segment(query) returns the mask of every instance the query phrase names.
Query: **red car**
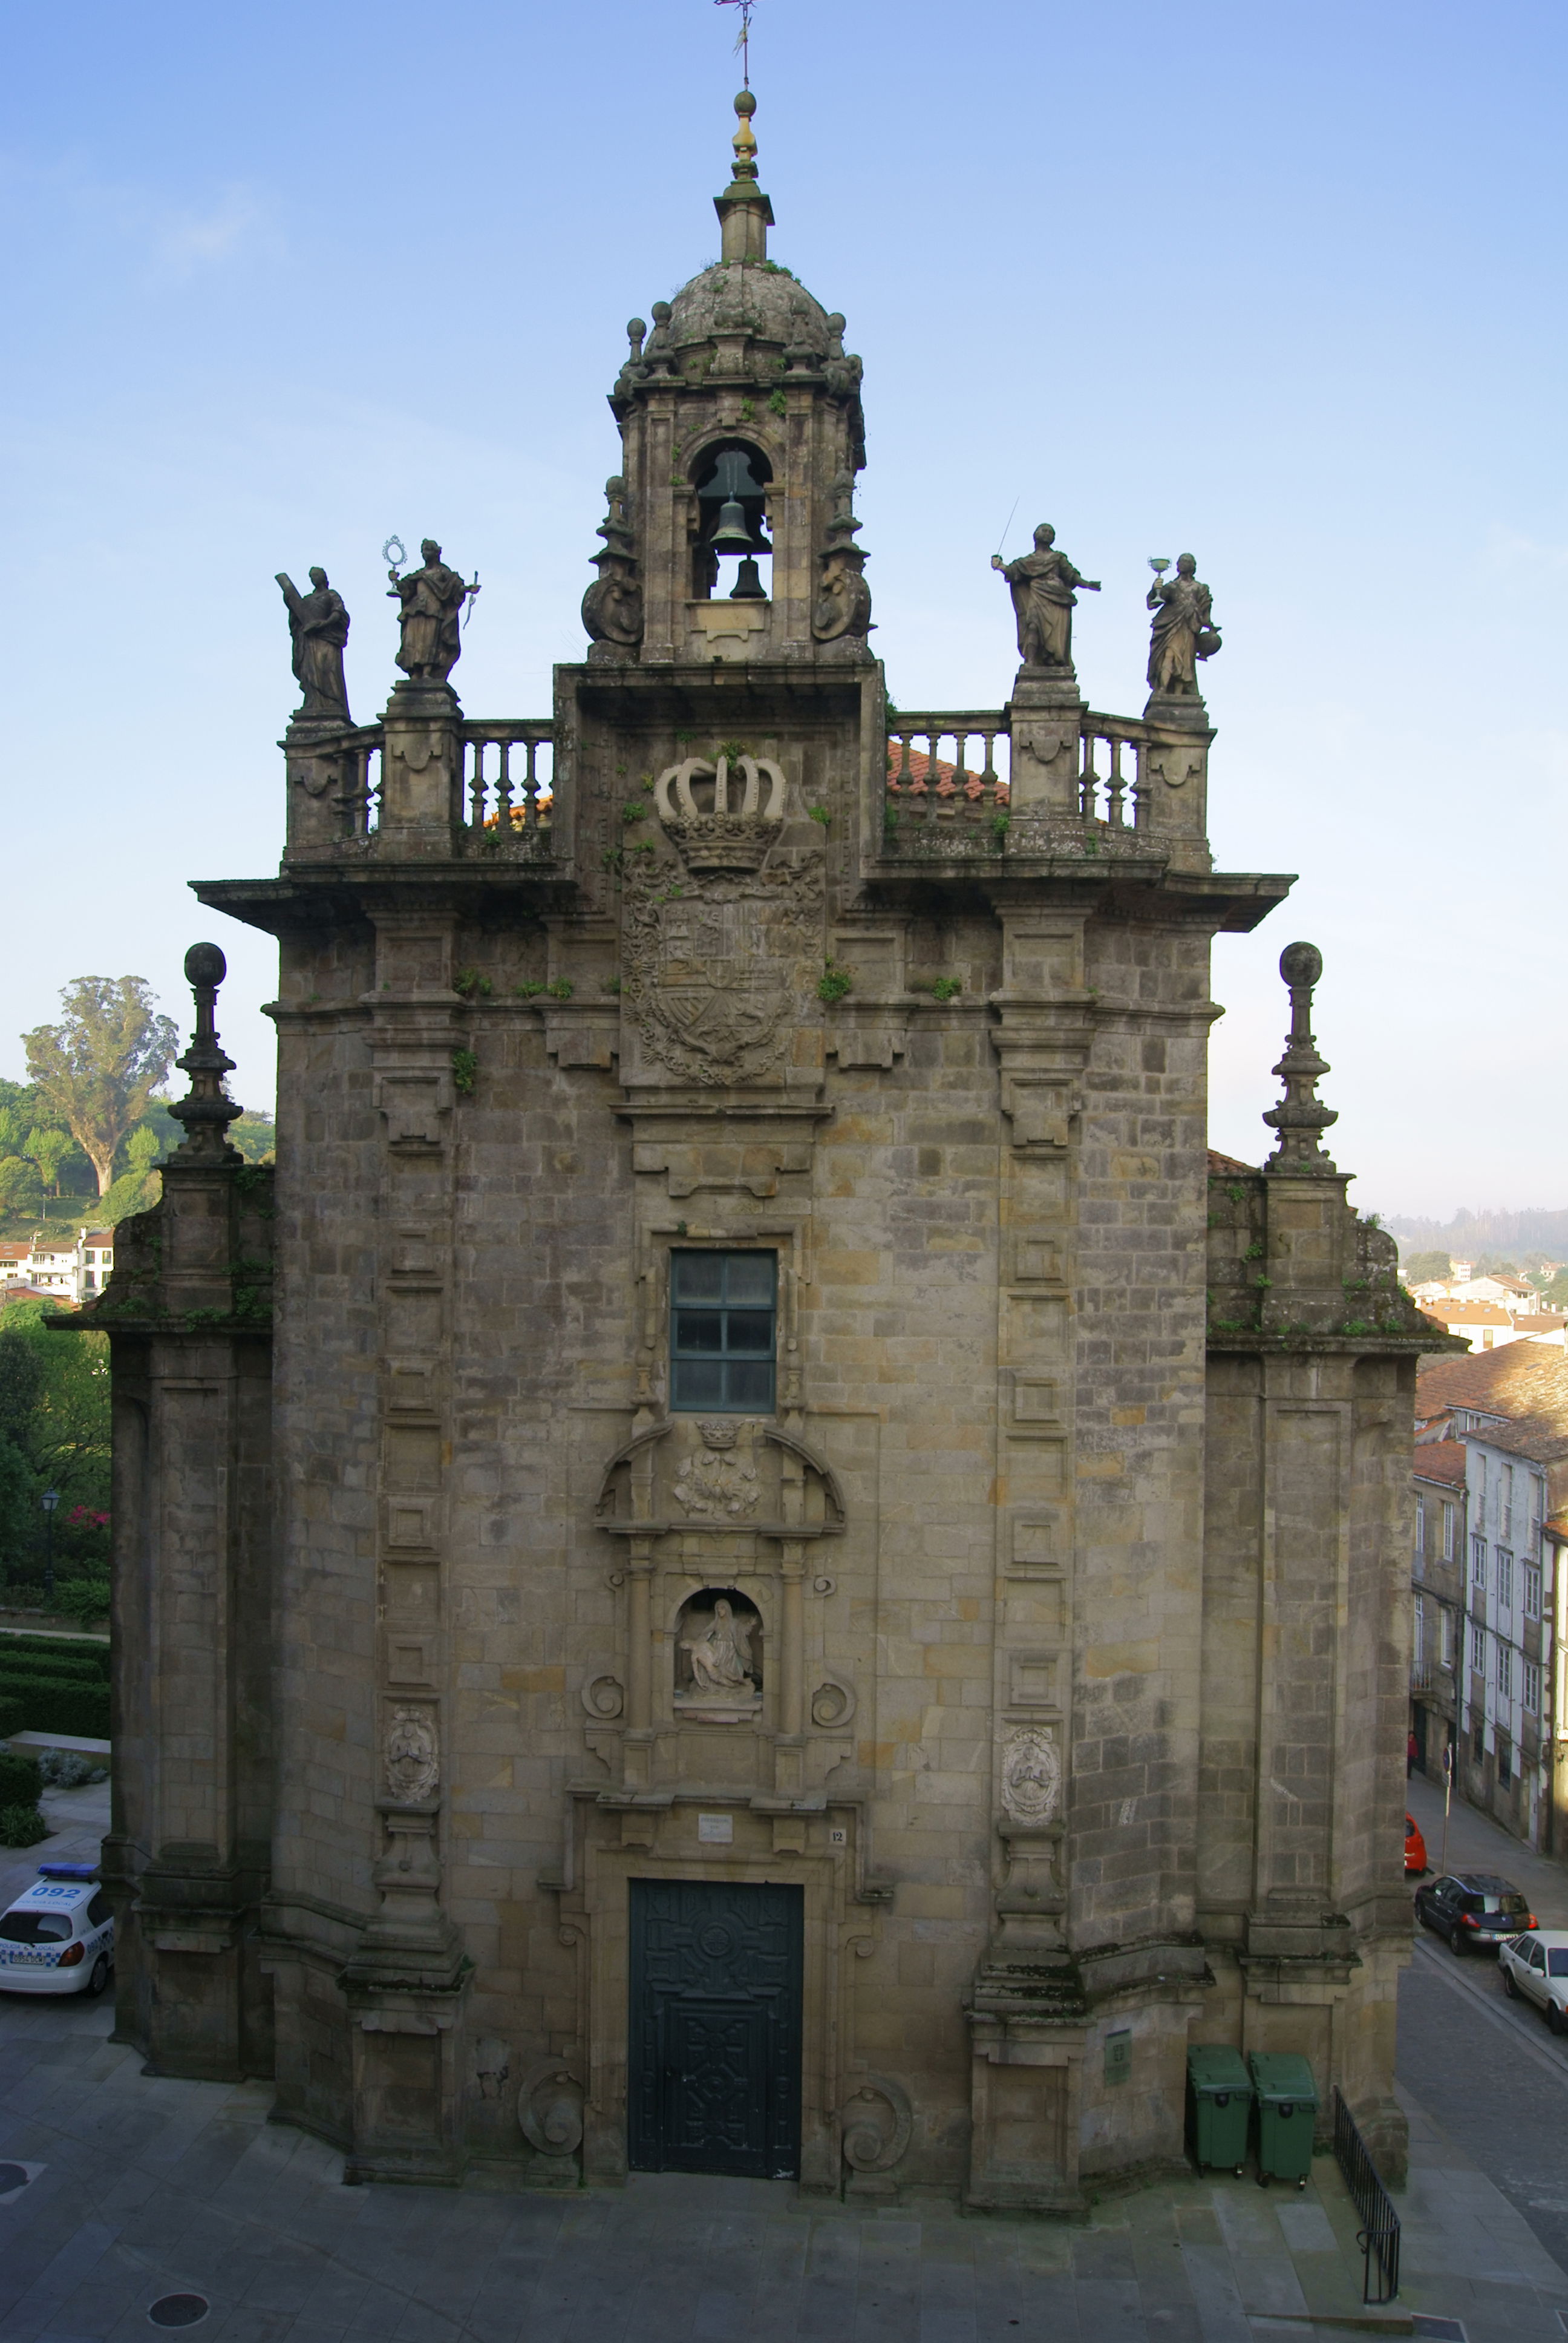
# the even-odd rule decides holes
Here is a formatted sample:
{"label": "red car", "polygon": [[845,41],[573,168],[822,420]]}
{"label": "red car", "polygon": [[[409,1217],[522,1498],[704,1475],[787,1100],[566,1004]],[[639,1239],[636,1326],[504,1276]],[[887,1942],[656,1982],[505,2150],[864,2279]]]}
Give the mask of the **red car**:
{"label": "red car", "polygon": [[1423,1836],[1412,1816],[1407,1813],[1405,1816],[1405,1845],[1404,1866],[1406,1874],[1425,1874],[1429,1868],[1427,1852]]}

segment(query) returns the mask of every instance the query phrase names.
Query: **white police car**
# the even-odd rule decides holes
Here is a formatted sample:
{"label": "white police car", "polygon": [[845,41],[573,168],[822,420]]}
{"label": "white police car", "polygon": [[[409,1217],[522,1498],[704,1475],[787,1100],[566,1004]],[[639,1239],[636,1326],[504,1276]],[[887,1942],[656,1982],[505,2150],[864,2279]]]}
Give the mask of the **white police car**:
{"label": "white police car", "polygon": [[95,1865],[41,1864],[37,1879],[0,1917],[0,1991],[42,1994],[101,1993],[114,1963],[114,1928],[109,1898],[99,1883]]}

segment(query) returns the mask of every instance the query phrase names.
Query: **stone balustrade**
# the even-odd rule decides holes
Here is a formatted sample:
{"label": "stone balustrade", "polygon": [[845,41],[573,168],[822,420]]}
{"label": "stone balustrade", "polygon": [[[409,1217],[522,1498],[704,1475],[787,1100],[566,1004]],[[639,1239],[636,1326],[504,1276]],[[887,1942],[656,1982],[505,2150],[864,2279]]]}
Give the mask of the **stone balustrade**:
{"label": "stone balustrade", "polygon": [[[437,802],[447,802],[454,854],[480,850],[529,861],[550,854],[555,798],[554,725],[550,719],[459,719],[446,737],[441,753],[447,781],[437,789]],[[404,827],[385,802],[387,726],[379,722],[350,729],[299,727],[287,742],[291,775],[297,786],[291,795],[289,859],[405,852]]]}
{"label": "stone balustrade", "polygon": [[[1009,807],[1010,794],[1010,739],[1004,711],[969,711],[901,714],[889,725],[887,788],[889,805],[913,820],[982,820]],[[1004,769],[997,770],[997,743],[1001,742]],[[978,763],[971,744],[979,742]]]}
{"label": "stone balustrade", "polygon": [[[890,850],[897,851],[897,830],[904,823],[983,821],[1008,811],[1013,803],[1010,728],[1007,710],[900,713],[889,726],[887,800],[898,821],[890,824]],[[1078,814],[1082,820],[1111,831],[1151,830],[1153,798],[1145,763],[1155,735],[1145,722],[1085,710],[1081,716],[1076,790]]]}
{"label": "stone balustrade", "polygon": [[463,722],[464,764],[461,787],[461,821],[476,836],[518,837],[528,833],[549,833],[554,802],[554,725],[549,719],[478,719]]}

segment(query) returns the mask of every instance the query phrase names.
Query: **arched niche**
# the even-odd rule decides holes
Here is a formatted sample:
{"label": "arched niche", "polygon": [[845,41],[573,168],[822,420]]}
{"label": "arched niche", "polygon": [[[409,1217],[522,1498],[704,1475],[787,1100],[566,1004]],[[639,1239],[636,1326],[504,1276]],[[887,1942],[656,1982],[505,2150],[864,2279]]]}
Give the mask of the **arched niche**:
{"label": "arched niche", "polygon": [[677,1716],[689,1723],[752,1724],[761,1714],[764,1663],[764,1625],[756,1603],[732,1586],[702,1588],[681,1603],[672,1639],[674,1669],[673,1705]]}

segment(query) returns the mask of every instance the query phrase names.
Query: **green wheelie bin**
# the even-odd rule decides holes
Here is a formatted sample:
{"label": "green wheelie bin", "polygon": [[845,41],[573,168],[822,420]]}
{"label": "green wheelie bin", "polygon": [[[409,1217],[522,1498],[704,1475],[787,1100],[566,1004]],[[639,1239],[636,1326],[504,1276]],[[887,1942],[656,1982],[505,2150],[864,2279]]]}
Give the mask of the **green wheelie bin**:
{"label": "green wheelie bin", "polygon": [[1230,2167],[1240,2176],[1244,2167],[1252,2099],[1252,2086],[1240,2052],[1224,2046],[1194,2046],[1187,2053],[1187,2137],[1189,2148],[1198,2167]]}
{"label": "green wheelie bin", "polygon": [[1260,2186],[1266,2186],[1269,2178],[1293,2179],[1303,2189],[1310,2173],[1318,2100],[1309,2061],[1296,2054],[1251,2054],[1249,2060],[1258,2107],[1258,2175]]}

